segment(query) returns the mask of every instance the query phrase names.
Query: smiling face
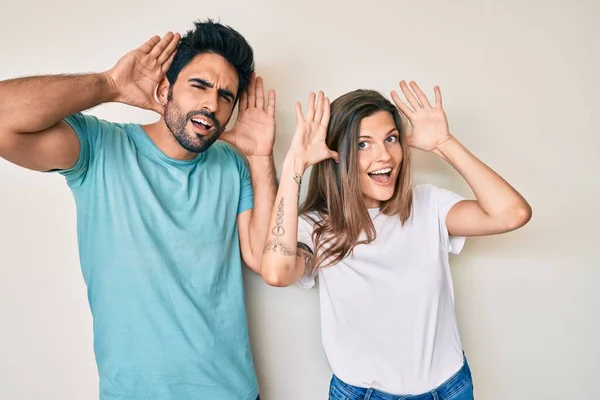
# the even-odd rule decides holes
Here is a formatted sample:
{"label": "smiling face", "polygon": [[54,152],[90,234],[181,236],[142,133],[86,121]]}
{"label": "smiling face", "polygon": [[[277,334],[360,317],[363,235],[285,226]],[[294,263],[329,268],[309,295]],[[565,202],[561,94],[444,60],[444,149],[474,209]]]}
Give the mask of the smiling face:
{"label": "smiling face", "polygon": [[164,118],[167,126],[181,146],[188,151],[195,153],[203,152],[213,144],[218,138],[230,119],[234,108],[239,81],[237,71],[226,59],[219,55],[211,53],[204,53],[197,56],[182,69],[174,84],[168,88],[168,92]]}
{"label": "smiling face", "polygon": [[380,208],[382,203],[392,198],[394,194],[403,159],[403,150],[400,144],[399,134],[392,114],[386,111],[378,111],[370,116],[363,118],[360,123],[357,156],[358,160],[359,182],[366,208]]}
{"label": "smiling face", "polygon": [[358,243],[368,243],[377,236],[370,209],[377,208],[381,214],[398,217],[402,224],[411,216],[413,188],[411,178],[410,152],[402,117],[395,106],[376,90],[357,89],[342,95],[331,103],[330,119],[325,140],[328,147],[339,154],[339,162],[326,160],[312,166],[307,195],[298,213],[318,212],[324,217],[314,239],[318,244],[324,239],[326,244],[313,260],[311,272],[323,266],[335,264],[348,255]]}

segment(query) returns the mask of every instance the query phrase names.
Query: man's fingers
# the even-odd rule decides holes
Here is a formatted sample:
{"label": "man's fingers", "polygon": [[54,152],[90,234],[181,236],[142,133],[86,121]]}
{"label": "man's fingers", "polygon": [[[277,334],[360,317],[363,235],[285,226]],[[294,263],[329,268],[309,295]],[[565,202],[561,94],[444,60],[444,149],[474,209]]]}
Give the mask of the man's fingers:
{"label": "man's fingers", "polygon": [[148,54],[160,40],[160,36],[156,35],[147,40],[139,49],[146,54]]}
{"label": "man's fingers", "polygon": [[171,32],[168,32],[159,42],[155,44],[148,54],[154,59],[158,59],[160,55],[164,52],[173,39],[175,35]]}
{"label": "man's fingers", "polygon": [[247,91],[248,97],[248,107],[255,107],[256,105],[256,76],[254,72],[253,72],[251,76],[250,82],[249,82]]}
{"label": "man's fingers", "polygon": [[244,113],[248,107],[248,95],[246,91],[245,91],[240,94],[238,109],[238,117]]}
{"label": "man's fingers", "polygon": [[161,71],[163,75],[166,74],[170,67],[176,54],[176,52],[173,52],[169,58],[163,63],[161,67]]}
{"label": "man's fingers", "polygon": [[256,107],[261,110],[264,110],[265,102],[264,90],[264,86],[262,76],[261,78],[260,76],[256,78]]}
{"label": "man's fingers", "polygon": [[275,115],[276,100],[276,96],[275,92],[273,89],[269,90],[268,96],[267,113],[272,117],[276,116]]}
{"label": "man's fingers", "polygon": [[179,34],[174,34],[173,38],[172,39],[168,44],[164,51],[158,56],[157,60],[159,65],[163,65],[163,64],[174,56],[178,47],[181,37]]}

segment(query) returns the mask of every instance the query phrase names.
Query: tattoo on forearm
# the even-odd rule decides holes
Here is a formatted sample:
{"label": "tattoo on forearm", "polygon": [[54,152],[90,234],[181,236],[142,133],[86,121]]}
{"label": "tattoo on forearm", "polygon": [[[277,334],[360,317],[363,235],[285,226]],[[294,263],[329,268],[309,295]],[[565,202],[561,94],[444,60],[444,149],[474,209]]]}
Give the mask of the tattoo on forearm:
{"label": "tattoo on forearm", "polygon": [[300,196],[300,189],[302,180],[302,176],[297,173],[295,173],[293,178],[296,183],[298,186],[298,195],[297,193],[298,199]]}
{"label": "tattoo on forearm", "polygon": [[312,258],[313,258],[312,254],[300,249],[298,249],[296,254],[298,257],[302,257],[304,258],[305,266],[305,273],[310,269],[312,262]]}
{"label": "tattoo on forearm", "polygon": [[313,256],[313,252],[310,248],[310,247],[305,244],[301,242],[297,242],[297,256],[299,257],[303,257],[305,262],[305,274],[311,268]]}
{"label": "tattoo on forearm", "polygon": [[281,253],[287,256],[294,256],[294,253],[292,249],[281,241],[281,237],[285,235],[285,230],[283,226],[284,206],[284,198],[282,197],[279,202],[277,212],[277,216],[276,220],[275,225],[271,231],[271,233],[275,238],[267,242],[264,248],[263,254],[265,254],[269,251],[275,252],[279,249]]}
{"label": "tattoo on forearm", "polygon": [[310,254],[313,254],[313,252],[311,248],[307,245],[306,244],[301,242],[297,242],[297,247],[300,249],[304,250]]}

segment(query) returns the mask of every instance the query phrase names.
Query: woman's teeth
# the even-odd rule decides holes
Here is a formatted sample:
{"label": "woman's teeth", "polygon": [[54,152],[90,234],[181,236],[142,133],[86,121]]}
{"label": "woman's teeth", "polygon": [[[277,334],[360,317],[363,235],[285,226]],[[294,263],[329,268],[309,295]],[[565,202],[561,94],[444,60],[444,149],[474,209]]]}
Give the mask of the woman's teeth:
{"label": "woman's teeth", "polygon": [[367,174],[374,180],[380,183],[386,184],[390,181],[392,168],[386,168],[378,170],[371,172]]}
{"label": "woman's teeth", "polygon": [[378,170],[368,173],[373,175],[382,174],[388,174],[390,173],[392,169],[390,168],[386,168]]}

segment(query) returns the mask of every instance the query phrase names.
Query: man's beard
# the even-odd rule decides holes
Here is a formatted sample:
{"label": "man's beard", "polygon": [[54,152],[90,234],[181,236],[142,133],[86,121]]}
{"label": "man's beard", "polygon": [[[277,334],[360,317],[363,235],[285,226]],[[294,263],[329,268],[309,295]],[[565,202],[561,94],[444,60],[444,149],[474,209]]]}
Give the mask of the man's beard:
{"label": "man's beard", "polygon": [[[203,152],[207,149],[217,140],[221,133],[222,129],[220,124],[212,112],[205,109],[189,112],[184,115],[179,105],[171,98],[165,106],[165,122],[168,128],[181,146],[188,151],[194,153],[199,153]],[[186,132],[187,123],[194,117],[199,115],[203,116],[211,121],[212,127],[212,133],[209,137],[205,137],[194,132]]]}

